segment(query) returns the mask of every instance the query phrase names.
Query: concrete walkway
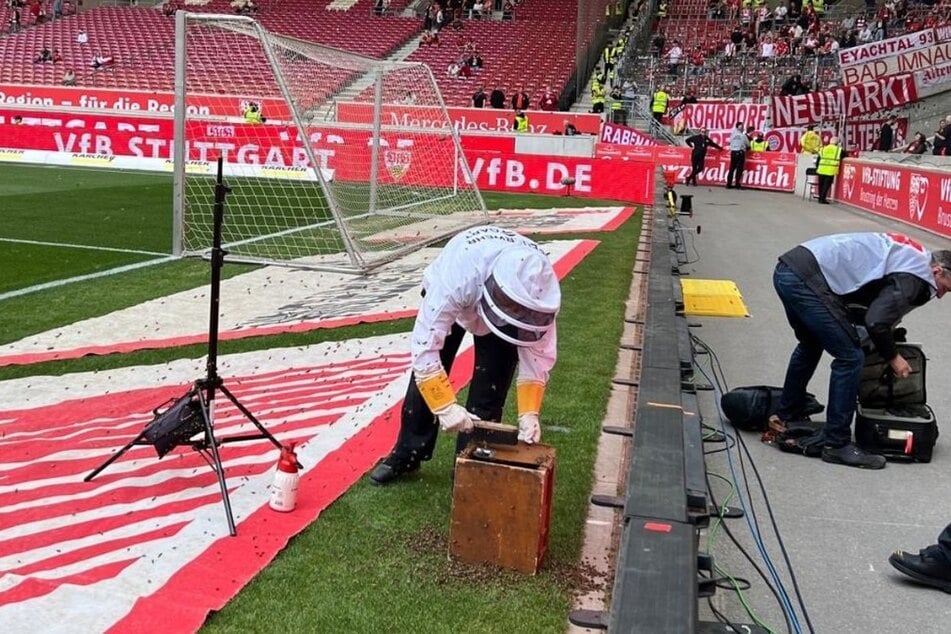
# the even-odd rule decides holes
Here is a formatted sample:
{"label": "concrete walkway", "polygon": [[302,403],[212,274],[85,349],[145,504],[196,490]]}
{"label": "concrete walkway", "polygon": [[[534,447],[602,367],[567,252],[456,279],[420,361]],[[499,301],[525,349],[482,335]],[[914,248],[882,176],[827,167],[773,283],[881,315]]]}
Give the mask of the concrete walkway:
{"label": "concrete walkway", "polygon": [[[921,343],[930,360],[927,370],[928,397],[943,431],[930,464],[889,463],[883,471],[864,471],[783,453],[759,441],[758,434],[742,434],[763,483],[816,632],[837,634],[902,632],[941,633],[951,632],[951,596],[907,583],[886,562],[890,552],[899,547],[915,551],[934,542],[938,532],[951,520],[951,392],[951,336],[951,299],[934,300],[905,318],[909,341]],[[788,194],[680,187],[677,192],[694,194],[694,219],[683,218],[685,225],[702,227],[701,234],[686,233],[686,241],[695,243],[697,261],[683,268],[693,277],[735,280],[752,315],[749,319],[693,318],[700,326],[691,330],[716,352],[730,387],[762,384],[781,385],[794,339],[770,280],[777,256],[802,241],[823,234],[857,231],[902,231],[932,248],[951,248],[949,241],[882,218],[837,205],[821,206]],[[717,564],[727,572],[752,582],[744,596],[757,615],[776,632],[787,631],[774,596],[721,529],[711,546]],[[786,570],[749,462],[744,464],[765,545],[778,571]],[[752,623],[734,592],[720,589],[712,603],[734,623]],[[731,519],[728,525],[762,568],[746,519]],[[826,403],[830,360],[826,355],[810,388]],[[731,464],[721,451],[707,456],[708,471],[731,478]],[[720,425],[713,392],[702,392],[702,411],[707,424]],[[723,500],[730,488],[714,477],[714,489]],[[781,574],[792,601],[796,599],[788,574]],[[714,620],[704,601],[702,619]],[[733,453],[733,470],[740,474],[737,452]],[[801,631],[810,631],[800,613]],[[708,451],[723,446],[708,443]]]}

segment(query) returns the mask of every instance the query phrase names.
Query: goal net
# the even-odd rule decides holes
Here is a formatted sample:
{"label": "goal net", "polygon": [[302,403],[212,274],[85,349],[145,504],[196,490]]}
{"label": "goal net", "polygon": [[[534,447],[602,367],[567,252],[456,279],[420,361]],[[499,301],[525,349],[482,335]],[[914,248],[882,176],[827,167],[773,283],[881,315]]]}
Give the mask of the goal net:
{"label": "goal net", "polygon": [[487,219],[484,204],[463,157],[461,147],[430,69],[423,64],[381,61],[270,33],[248,17],[179,12],[176,16],[175,141],[173,167],[175,175],[176,252],[185,255],[205,254],[212,246],[216,164],[220,157],[227,193],[222,243],[232,260],[362,272]]}

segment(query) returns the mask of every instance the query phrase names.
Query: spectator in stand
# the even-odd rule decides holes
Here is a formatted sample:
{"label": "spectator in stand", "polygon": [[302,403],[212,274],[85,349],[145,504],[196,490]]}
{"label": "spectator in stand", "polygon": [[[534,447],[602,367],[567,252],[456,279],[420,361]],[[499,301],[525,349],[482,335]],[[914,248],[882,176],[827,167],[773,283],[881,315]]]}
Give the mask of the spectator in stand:
{"label": "spectator in stand", "polygon": [[672,46],[668,51],[665,56],[668,66],[668,76],[677,76],[679,73],[680,63],[683,56],[683,51],[678,41],[674,41]]}
{"label": "spectator in stand", "polygon": [[788,10],[787,6],[781,4],[775,8],[774,14],[775,22],[779,25],[784,25],[786,21],[788,14]]}
{"label": "spectator in stand", "polygon": [[575,136],[579,134],[579,133],[575,125],[569,120],[564,120],[564,136]]}
{"label": "spectator in stand", "polygon": [[802,3],[798,0],[788,0],[787,6],[788,20],[795,22],[800,18],[802,9]]}
{"label": "spectator in stand", "polygon": [[875,36],[871,26],[867,24],[859,33],[857,38],[859,43],[864,44],[869,43],[875,41]]}
{"label": "spectator in stand", "polygon": [[434,30],[428,30],[424,32],[422,37],[420,41],[420,47],[424,46],[440,46],[438,32]]}
{"label": "spectator in stand", "polygon": [[481,0],[476,0],[474,3],[470,12],[470,18],[473,19],[480,20],[485,10],[485,3]]}
{"label": "spectator in stand", "polygon": [[15,33],[19,32],[21,25],[21,16],[20,9],[16,8],[18,9],[14,9],[8,22],[9,33]]}
{"label": "spectator in stand", "polygon": [[179,8],[175,0],[168,0],[163,6],[163,15],[166,17],[173,17]]}
{"label": "spectator in stand", "polygon": [[61,53],[58,49],[54,49],[52,55],[52,60],[50,60],[54,63],[59,63],[63,61],[63,57]]}
{"label": "spectator in stand", "polygon": [[541,110],[551,112],[557,110],[558,102],[558,95],[551,90],[550,86],[546,86],[539,100],[539,107]]}
{"label": "spectator in stand", "polygon": [[510,21],[514,19],[514,6],[511,0],[505,0],[502,10],[502,20],[508,20]]}
{"label": "spectator in stand", "polygon": [[475,108],[484,108],[486,102],[488,98],[487,94],[485,93],[485,89],[484,85],[480,85],[476,92],[472,95],[472,106]]}
{"label": "spectator in stand", "polygon": [[84,29],[79,29],[77,33],[76,40],[78,44],[83,45],[88,44],[88,35]]}
{"label": "spectator in stand", "polygon": [[664,48],[666,44],[666,40],[663,34],[659,33],[652,39],[651,50],[652,55],[656,59],[660,59]]}
{"label": "spectator in stand", "polygon": [[530,103],[530,99],[523,86],[519,86],[517,90],[513,95],[511,99],[511,107],[516,111],[529,109]]}
{"label": "spectator in stand", "polygon": [[933,143],[933,154],[944,156],[949,154],[948,149],[951,142],[951,116],[949,116],[939,122],[938,130],[935,132]]}
{"label": "spectator in stand", "polygon": [[480,71],[484,68],[484,63],[482,57],[478,52],[474,52],[467,60],[467,64],[471,67],[473,71]]}
{"label": "spectator in stand", "polygon": [[104,55],[101,51],[97,51],[97,53],[91,61],[90,66],[96,70],[107,70],[113,68],[115,65],[115,58],[111,55]]}
{"label": "spectator in stand", "polygon": [[780,94],[782,96],[790,96],[802,94],[803,82],[802,84],[801,75],[797,74],[789,78],[782,84]]}
{"label": "spectator in stand", "polygon": [[776,48],[771,35],[765,35],[760,45],[760,51],[759,55],[762,61],[768,61],[776,56]]}
{"label": "spectator in stand", "polygon": [[61,82],[65,86],[76,86],[76,77],[75,73],[73,69],[65,69]]}
{"label": "spectator in stand", "polygon": [[894,119],[890,117],[881,127],[875,149],[884,152],[888,152],[892,150],[894,145],[894,136],[892,126]]}
{"label": "spectator in stand", "polygon": [[460,69],[461,69],[460,65],[456,62],[451,62],[448,66],[446,72],[447,76],[454,78],[459,78],[460,74]]}
{"label": "spectator in stand", "polygon": [[505,109],[505,104],[506,98],[504,93],[497,85],[491,93],[489,99],[491,107],[495,109]]}
{"label": "spectator in stand", "polygon": [[691,75],[702,75],[705,61],[705,58],[702,47],[698,45],[693,51],[690,56],[691,71]]}
{"label": "spectator in stand", "polygon": [[725,45],[723,52],[723,57],[728,60],[732,60],[736,56],[737,50],[737,44],[729,40],[728,40]]}
{"label": "spectator in stand", "polygon": [[34,63],[44,63],[53,61],[53,56],[52,51],[48,48],[43,48],[33,60]]}
{"label": "spectator in stand", "polygon": [[905,148],[904,152],[911,154],[924,154],[929,150],[931,145],[925,136],[922,132],[917,132],[912,142]]}
{"label": "spectator in stand", "polygon": [[416,103],[417,99],[415,92],[411,90],[407,90],[400,102],[404,105],[413,105]]}
{"label": "spectator in stand", "polygon": [[708,131],[705,127],[698,134],[688,137],[685,141],[686,145],[691,148],[691,172],[685,180],[686,185],[697,185],[697,175],[703,170],[706,153],[708,148],[712,147],[722,151],[723,147],[715,143],[708,135]]}

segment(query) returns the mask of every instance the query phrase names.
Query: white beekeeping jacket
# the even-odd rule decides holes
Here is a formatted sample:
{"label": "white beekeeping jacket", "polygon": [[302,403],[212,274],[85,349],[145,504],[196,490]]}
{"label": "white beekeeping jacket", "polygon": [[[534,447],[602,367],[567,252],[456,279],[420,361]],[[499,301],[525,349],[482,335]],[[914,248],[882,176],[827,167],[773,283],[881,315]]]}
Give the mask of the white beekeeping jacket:
{"label": "white beekeeping jacket", "polygon": [[[422,284],[425,292],[414,326],[411,343],[412,368],[419,375],[425,375],[441,367],[439,352],[454,323],[458,324],[474,335],[486,335],[491,331],[477,311],[483,292],[484,281],[490,277],[495,259],[505,249],[514,246],[524,246],[540,249],[534,242],[514,232],[497,227],[488,226],[472,228],[457,235],[448,242],[440,254],[424,271]],[[549,373],[555,362],[557,341],[555,324],[548,332],[532,345],[517,347],[519,359],[518,379],[548,383]]]}

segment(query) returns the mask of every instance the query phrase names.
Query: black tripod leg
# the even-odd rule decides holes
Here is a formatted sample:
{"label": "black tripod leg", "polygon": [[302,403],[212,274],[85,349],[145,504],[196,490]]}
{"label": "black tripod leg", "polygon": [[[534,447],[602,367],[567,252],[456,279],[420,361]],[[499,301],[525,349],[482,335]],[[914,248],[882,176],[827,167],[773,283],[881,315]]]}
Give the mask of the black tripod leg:
{"label": "black tripod leg", "polygon": [[[218,388],[239,410],[247,419],[257,427],[263,437],[267,439],[278,448],[282,448],[282,445],[264,426],[244,405],[240,403],[230,390],[222,384]],[[240,440],[245,440],[257,438],[258,436],[236,436],[227,438],[231,441]]]}
{"label": "black tripod leg", "polygon": [[137,444],[141,444],[140,442],[145,435],[145,431],[143,431],[125,445],[94,470],[84,477],[84,482],[89,482],[100,473],[130,449]]}
{"label": "black tripod leg", "polygon": [[212,418],[213,414],[211,409],[213,402],[206,399],[205,394],[199,390],[199,400],[205,431],[205,441],[209,448],[213,459],[213,468],[216,473],[221,492],[230,534],[232,536],[236,536],[236,529],[222,463],[214,433]]}

